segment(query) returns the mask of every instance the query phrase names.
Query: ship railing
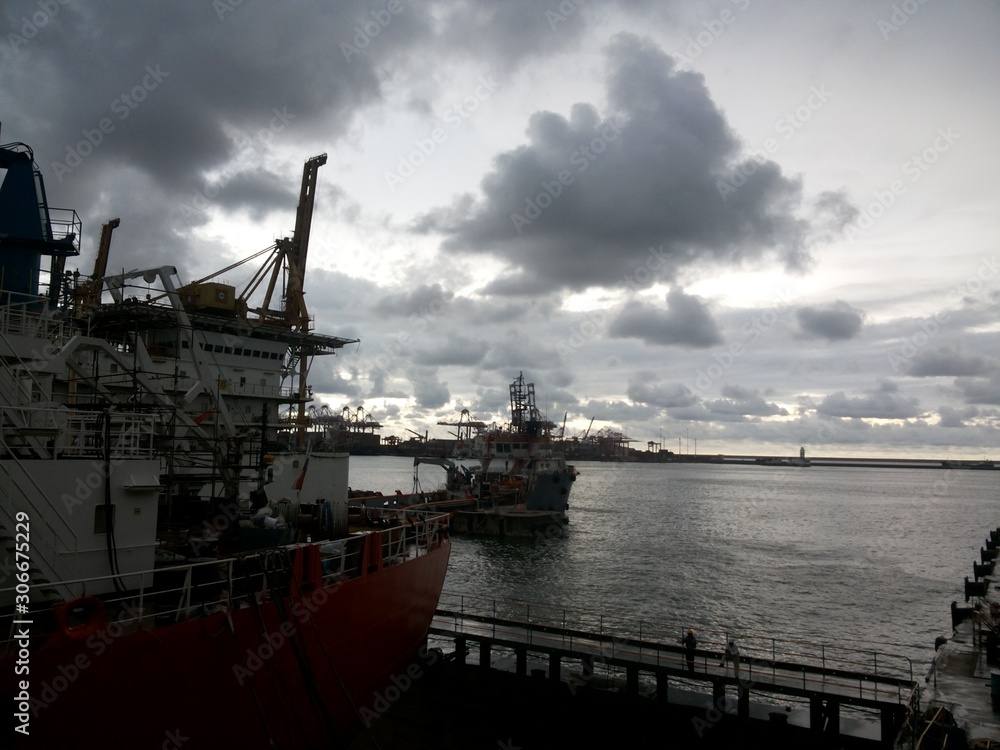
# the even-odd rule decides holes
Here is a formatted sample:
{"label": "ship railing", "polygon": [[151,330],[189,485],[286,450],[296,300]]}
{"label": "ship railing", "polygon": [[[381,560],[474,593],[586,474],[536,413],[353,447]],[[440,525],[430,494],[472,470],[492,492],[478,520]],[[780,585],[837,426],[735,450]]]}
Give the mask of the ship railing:
{"label": "ship railing", "polygon": [[[47,305],[47,297],[17,293],[17,302],[0,306],[0,335],[11,335],[38,338],[40,347],[44,347],[46,341],[52,344],[63,341],[65,337],[65,325],[61,317],[53,315]],[[39,359],[44,358],[45,354],[40,348],[34,356]]]}
{"label": "ship railing", "polygon": [[455,622],[467,621],[476,622],[478,627],[522,629],[530,641],[534,633],[550,642],[554,635],[563,639],[565,646],[572,648],[574,641],[596,640],[601,643],[601,652],[610,658],[626,654],[661,665],[680,664],[684,654],[681,640],[689,627],[695,630],[698,643],[697,657],[703,669],[723,659],[725,646],[730,638],[736,639],[746,679],[800,675],[804,686],[809,675],[822,674],[827,682],[855,686],[860,693],[870,694],[876,682],[895,685],[900,702],[907,700],[915,685],[912,660],[908,657],[883,651],[790,638],[779,638],[750,631],[731,631],[680,622],[654,621],[566,608],[531,601],[499,599],[447,592],[440,595],[438,614],[453,617]]}
{"label": "ship railing", "polygon": [[82,229],[82,223],[76,211],[72,209],[47,207],[48,217],[49,240],[55,242],[66,242],[71,248],[63,254],[79,255]]}
{"label": "ship railing", "polygon": [[383,519],[394,525],[389,528],[375,532],[380,536],[383,564],[396,564],[427,553],[433,546],[447,524],[449,514],[440,512],[407,510],[405,508],[394,510],[380,510]]}
{"label": "ship railing", "polygon": [[[423,512],[410,512],[392,517],[393,525],[383,529],[350,535],[342,538],[260,549],[229,557],[162,566],[120,574],[61,580],[57,584],[67,600],[86,596],[88,591],[110,588],[105,585],[117,578],[127,589],[124,593],[102,595],[109,624],[105,627],[111,637],[164,624],[174,623],[242,607],[281,596],[309,597],[309,591],[321,586],[332,596],[338,583],[365,575],[372,564],[369,551],[382,549],[382,566],[397,564],[428,552],[442,533],[448,514]],[[305,559],[304,550],[311,547],[319,553],[322,581],[316,580],[305,586],[296,569],[296,561]],[[30,585],[34,611],[44,605],[41,594],[53,584],[33,581]],[[12,600],[17,587],[0,588],[0,601]],[[0,617],[0,632],[8,633],[4,619]],[[0,640],[0,654],[12,642]]]}
{"label": "ship railing", "polygon": [[[52,407],[0,406],[1,424],[13,434],[23,434],[51,441],[51,452],[63,458],[93,457],[103,455],[105,428],[101,420],[103,413]],[[137,457],[151,457],[155,456],[153,435],[157,421],[156,415],[113,412],[104,417],[111,420],[109,431],[112,438],[111,453],[116,456]],[[10,446],[4,443],[7,454],[11,452]]]}

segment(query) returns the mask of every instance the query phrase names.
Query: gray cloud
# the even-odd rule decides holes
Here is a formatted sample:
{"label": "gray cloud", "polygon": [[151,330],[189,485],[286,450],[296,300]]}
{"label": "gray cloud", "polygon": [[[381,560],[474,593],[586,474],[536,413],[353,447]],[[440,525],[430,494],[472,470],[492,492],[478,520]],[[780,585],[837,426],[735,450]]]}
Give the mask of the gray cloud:
{"label": "gray cloud", "polygon": [[475,366],[482,361],[488,350],[487,342],[472,339],[449,331],[445,336],[444,340],[431,347],[419,350],[414,359],[418,364],[433,366],[457,365],[462,366]]}
{"label": "gray cloud", "polygon": [[861,396],[849,397],[842,391],[830,394],[816,407],[817,413],[836,417],[884,419],[909,419],[921,416],[917,398],[901,396],[897,385],[888,381],[883,381],[878,388],[870,390]]}
{"label": "gray cloud", "polygon": [[947,406],[942,406],[938,408],[939,420],[938,426],[949,428],[967,428],[966,421],[979,416],[980,412],[976,407],[970,406],[963,409],[959,409]]}
{"label": "gray cloud", "polygon": [[720,418],[743,417],[788,416],[787,410],[771,402],[767,402],[759,392],[733,385],[723,385],[722,394],[723,398],[706,402],[705,405],[709,412]]}
{"label": "gray cloud", "polygon": [[680,288],[673,288],[666,296],[666,309],[659,308],[637,301],[629,302],[608,328],[609,336],[626,338],[637,338],[648,344],[681,346],[699,348],[709,347],[721,343],[722,339],[717,327],[708,310],[698,297],[685,294]]}
{"label": "gray cloud", "polygon": [[688,387],[679,383],[658,383],[656,374],[651,372],[641,372],[635,374],[629,383],[627,392],[628,398],[634,402],[662,408],[672,408],[693,405],[697,398]]}
{"label": "gray cloud", "polygon": [[916,377],[929,377],[948,376],[965,377],[978,376],[997,371],[998,365],[996,361],[985,357],[973,355],[966,355],[951,347],[942,347],[932,350],[925,350],[917,353],[910,361],[907,370],[907,374]]}
{"label": "gray cloud", "polygon": [[284,179],[263,167],[257,167],[240,171],[220,181],[218,185],[207,189],[208,193],[219,193],[213,200],[219,205],[224,207],[263,212],[284,208],[291,216],[299,196]]}
{"label": "gray cloud", "polygon": [[420,285],[408,293],[394,293],[386,295],[377,301],[374,307],[378,312],[405,317],[414,315],[428,318],[440,315],[453,297],[453,292],[445,291],[439,283],[429,285]]}
{"label": "gray cloud", "polygon": [[832,303],[821,306],[809,306],[801,307],[796,310],[796,316],[802,335],[809,338],[818,338],[830,341],[841,341],[853,338],[860,332],[865,316],[863,312],[854,308],[843,300],[838,300]]}
{"label": "gray cloud", "polygon": [[621,34],[607,47],[609,113],[602,117],[592,104],[574,104],[569,118],[552,112],[537,112],[529,119],[528,144],[496,156],[493,171],[482,180],[482,201],[464,195],[449,207],[425,215],[415,223],[416,230],[444,233],[443,251],[494,254],[512,269],[484,290],[494,294],[537,293],[554,288],[582,289],[591,286],[645,286],[655,277],[672,280],[679,269],[704,260],[733,264],[775,253],[794,268],[805,262],[809,224],[793,214],[802,202],[800,182],[785,178],[775,162],[764,162],[733,195],[721,196],[718,183],[730,178],[735,163],[741,159],[741,144],[708,93],[701,75],[676,70],[673,60],[652,43],[630,34]]}
{"label": "gray cloud", "polygon": [[451,397],[450,391],[447,384],[439,381],[436,372],[432,369],[416,368],[408,374],[413,387],[413,395],[419,408],[426,409],[437,409],[448,403]]}
{"label": "gray cloud", "polygon": [[961,391],[964,401],[970,404],[979,404],[1000,405],[1000,374],[994,374],[989,378],[958,378],[955,382],[956,387]]}

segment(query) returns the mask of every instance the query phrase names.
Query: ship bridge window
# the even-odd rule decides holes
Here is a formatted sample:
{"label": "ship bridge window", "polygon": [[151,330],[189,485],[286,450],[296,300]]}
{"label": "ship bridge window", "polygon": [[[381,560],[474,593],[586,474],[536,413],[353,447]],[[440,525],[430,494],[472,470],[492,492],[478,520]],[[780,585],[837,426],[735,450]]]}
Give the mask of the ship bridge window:
{"label": "ship bridge window", "polygon": [[223,351],[224,351],[225,354],[232,354],[233,352],[233,348],[231,347],[225,347]]}
{"label": "ship bridge window", "polygon": [[261,354],[262,353],[258,350],[253,350],[252,355],[255,358],[260,358]]}

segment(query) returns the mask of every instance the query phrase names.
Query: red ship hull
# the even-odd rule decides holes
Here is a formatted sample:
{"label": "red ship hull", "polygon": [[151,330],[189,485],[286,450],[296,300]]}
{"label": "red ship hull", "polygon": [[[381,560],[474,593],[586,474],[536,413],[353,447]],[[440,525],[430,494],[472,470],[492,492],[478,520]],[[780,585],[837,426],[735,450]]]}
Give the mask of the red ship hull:
{"label": "red ship hull", "polygon": [[[446,537],[435,548],[404,563],[288,598],[123,635],[113,622],[72,642],[59,632],[30,654],[29,676],[32,707],[28,738],[14,733],[20,747],[92,747],[107,750],[143,748],[331,748],[346,744],[359,730],[375,721],[437,658],[424,644],[445,578],[451,546]],[[2,659],[3,693],[10,698],[17,696],[16,653]]]}

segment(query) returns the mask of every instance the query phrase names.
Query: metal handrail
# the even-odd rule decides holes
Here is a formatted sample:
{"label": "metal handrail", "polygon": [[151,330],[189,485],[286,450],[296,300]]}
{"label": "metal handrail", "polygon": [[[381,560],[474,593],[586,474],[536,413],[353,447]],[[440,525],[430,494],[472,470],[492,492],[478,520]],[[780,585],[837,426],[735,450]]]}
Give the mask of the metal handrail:
{"label": "metal handrail", "polygon": [[[339,563],[323,579],[339,580],[341,575],[353,571],[361,573],[361,558],[366,537],[375,535],[380,537],[380,544],[383,550],[399,536],[401,530],[417,530],[415,534],[408,535],[407,540],[416,544],[407,550],[415,557],[430,552],[429,547],[444,525],[448,514],[416,511],[399,511],[400,523],[383,529],[359,532],[335,539],[280,546],[229,557],[154,568],[126,573],[117,576],[112,574],[56,581],[52,583],[30,583],[30,589],[46,589],[56,584],[68,592],[79,586],[79,596],[85,595],[88,585],[117,578],[132,581],[138,579],[138,588],[118,596],[105,597],[108,604],[142,601],[150,597],[160,598],[208,585],[218,585],[222,580],[196,585],[190,583],[194,571],[206,568],[228,566],[230,570],[229,581],[233,581],[231,573],[234,564],[262,559],[276,552],[312,546],[318,548],[331,544],[341,543],[341,548],[328,554],[321,552],[321,559],[339,559]],[[172,574],[184,575],[185,584],[176,588],[153,588],[152,575]],[[179,606],[172,610],[159,612],[160,615],[179,613],[189,608]],[[15,586],[0,589],[0,598],[17,590]],[[228,600],[224,597],[217,601],[202,603],[198,606],[226,604]],[[382,565],[389,566],[400,563],[387,555]]]}
{"label": "metal handrail", "polygon": [[[439,608],[447,608],[447,602],[458,596],[462,614],[499,612],[501,616],[520,621],[527,629],[542,627],[576,627],[581,630],[590,630],[603,638],[635,639],[650,643],[660,641],[666,650],[676,650],[676,646],[665,645],[679,642],[676,628],[650,624],[648,620],[618,616],[609,616],[602,613],[555,606],[525,600],[493,598],[445,591],[441,595]],[[839,672],[862,672],[879,676],[897,676],[913,682],[913,660],[901,654],[794,639],[780,639],[742,632],[738,639],[743,659],[771,663],[787,663]],[[700,627],[701,633],[716,637],[720,654],[728,633]],[[708,642],[701,636],[702,643]]]}

